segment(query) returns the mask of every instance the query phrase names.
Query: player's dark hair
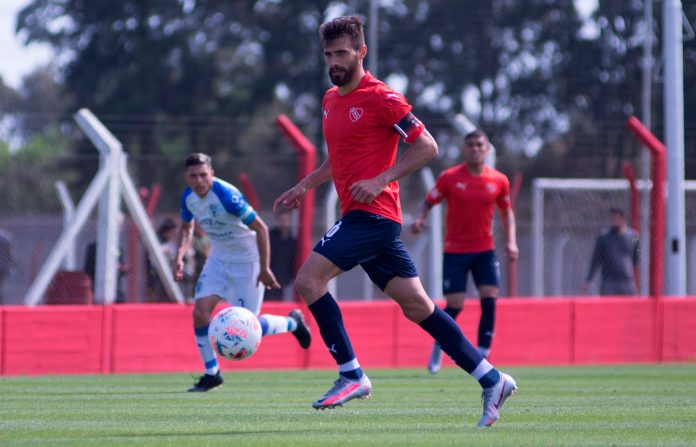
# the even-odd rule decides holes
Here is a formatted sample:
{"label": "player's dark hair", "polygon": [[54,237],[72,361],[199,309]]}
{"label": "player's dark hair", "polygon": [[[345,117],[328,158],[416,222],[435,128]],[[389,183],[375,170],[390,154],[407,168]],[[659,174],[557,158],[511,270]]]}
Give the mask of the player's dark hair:
{"label": "player's dark hair", "polygon": [[625,212],[621,209],[617,207],[614,207],[610,208],[610,214],[613,214],[618,215],[622,217],[625,217]]}
{"label": "player's dark hair", "polygon": [[484,131],[479,129],[475,129],[467,134],[464,139],[465,141],[470,139],[473,138],[478,138],[483,137],[487,139],[489,139],[487,135]]}
{"label": "player's dark hair", "polygon": [[358,50],[365,44],[364,29],[362,20],[356,16],[345,16],[335,18],[321,25],[319,29],[320,42],[322,48],[326,48],[330,44],[337,39],[346,36],[350,38],[354,49]]}
{"label": "player's dark hair", "polygon": [[185,169],[191,166],[206,165],[212,167],[212,161],[211,157],[203,153],[190,153],[185,160]]}

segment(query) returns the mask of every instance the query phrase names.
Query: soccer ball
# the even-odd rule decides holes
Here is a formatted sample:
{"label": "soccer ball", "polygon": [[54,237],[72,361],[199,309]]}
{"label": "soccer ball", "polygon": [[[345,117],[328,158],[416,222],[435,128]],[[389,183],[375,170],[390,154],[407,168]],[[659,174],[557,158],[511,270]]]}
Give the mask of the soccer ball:
{"label": "soccer ball", "polygon": [[212,320],[209,327],[209,337],[212,345],[215,350],[220,356],[230,360],[242,360],[252,355],[258,348],[261,342],[262,334],[261,324],[255,315],[250,311],[242,307],[229,307],[218,312]]}

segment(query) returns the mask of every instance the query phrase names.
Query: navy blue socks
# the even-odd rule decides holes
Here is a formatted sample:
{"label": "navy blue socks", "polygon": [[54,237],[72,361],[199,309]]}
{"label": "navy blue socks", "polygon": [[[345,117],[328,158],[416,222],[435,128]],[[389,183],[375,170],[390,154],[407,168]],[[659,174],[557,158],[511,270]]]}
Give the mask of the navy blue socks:
{"label": "navy blue socks", "polygon": [[363,372],[356,358],[349,338],[346,332],[340,309],[334,298],[328,292],[315,302],[308,306],[318,325],[323,340],[339,367],[339,374],[352,380],[357,380],[362,377]]}
{"label": "navy blue socks", "polygon": [[420,323],[420,326],[430,334],[440,345],[444,352],[448,354],[454,361],[454,362],[468,373],[472,373],[481,362],[483,358],[472,344],[465,337],[455,321],[441,309],[436,306],[434,312],[428,317]]}
{"label": "navy blue socks", "polygon": [[459,314],[462,310],[462,308],[455,308],[448,305],[443,309],[445,313],[446,313],[454,320],[456,321],[456,319]]}
{"label": "navy blue socks", "polygon": [[481,310],[481,315],[478,333],[478,347],[483,348],[490,350],[494,336],[495,320],[496,298],[492,297],[484,297],[480,300]]}

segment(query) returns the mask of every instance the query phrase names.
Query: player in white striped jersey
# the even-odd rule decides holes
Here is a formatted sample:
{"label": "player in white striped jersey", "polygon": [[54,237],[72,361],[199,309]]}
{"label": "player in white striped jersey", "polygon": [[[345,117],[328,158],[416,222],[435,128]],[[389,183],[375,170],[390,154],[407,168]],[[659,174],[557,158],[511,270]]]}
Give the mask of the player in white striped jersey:
{"label": "player in white striped jersey", "polygon": [[[195,286],[195,301],[193,313],[194,331],[198,349],[205,367],[205,372],[189,391],[207,391],[222,384],[222,378],[214,350],[208,338],[208,328],[212,312],[221,299],[228,301],[231,305],[244,307],[258,315],[262,306],[264,288],[268,289],[281,287],[270,269],[270,251],[267,225],[245,199],[236,187],[214,176],[211,158],[203,153],[193,153],[186,158],[184,179],[188,186],[181,196],[181,225],[174,269],[175,280],[183,279],[183,258],[193,238],[193,221],[203,229],[210,239],[211,251]],[[300,310],[296,309],[286,316],[264,314],[259,316],[264,336],[290,332],[296,337],[302,348],[307,349],[311,342],[311,335]]]}

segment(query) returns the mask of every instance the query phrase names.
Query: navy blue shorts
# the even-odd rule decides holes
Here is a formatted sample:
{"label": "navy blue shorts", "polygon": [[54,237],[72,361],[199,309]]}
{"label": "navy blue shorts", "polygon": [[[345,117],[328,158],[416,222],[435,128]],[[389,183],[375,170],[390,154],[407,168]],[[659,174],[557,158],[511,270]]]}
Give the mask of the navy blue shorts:
{"label": "navy blue shorts", "polygon": [[333,227],[327,232],[315,246],[313,250],[322,255],[344,271],[349,271],[357,265],[361,266],[375,284],[383,290],[389,281],[395,277],[409,278],[418,276],[417,270],[400,238],[401,224],[381,216],[363,211],[357,210],[349,212],[335,223]]}
{"label": "navy blue shorts", "polygon": [[490,286],[499,287],[500,278],[499,263],[494,250],[481,252],[462,254],[444,253],[443,260],[443,294],[465,293],[467,286],[467,278],[470,270],[476,286]]}

